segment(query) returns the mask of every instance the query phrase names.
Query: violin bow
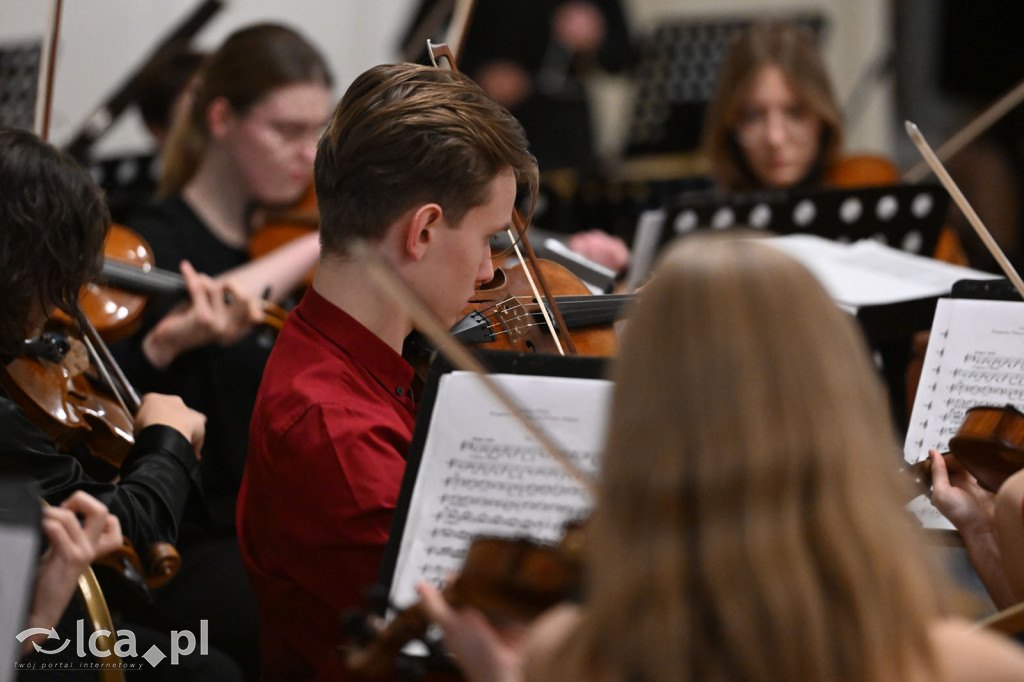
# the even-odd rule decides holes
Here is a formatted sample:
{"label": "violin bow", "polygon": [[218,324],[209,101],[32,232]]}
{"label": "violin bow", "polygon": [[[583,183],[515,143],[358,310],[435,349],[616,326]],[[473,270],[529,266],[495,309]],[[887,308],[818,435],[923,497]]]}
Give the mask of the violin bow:
{"label": "violin bow", "polygon": [[[1024,98],[1024,81],[1022,81],[979,114],[956,133],[947,139],[935,152],[936,158],[944,162],[957,153],[1019,104]],[[914,183],[918,182],[926,177],[930,167],[926,159],[922,159],[904,174],[904,178],[909,182]]]}
{"label": "violin bow", "polygon": [[936,175],[1003,271],[1012,283],[1020,295],[1024,299],[1024,281],[1012,265],[950,175],[919,129],[917,125],[910,121],[905,121],[905,127],[908,135],[923,156],[924,161]]}
{"label": "violin bow", "polygon": [[[126,413],[134,416],[138,410],[141,402],[137,393],[128,380],[87,316],[82,311],[76,302],[74,316],[83,333],[83,339],[93,359],[95,365]],[[41,84],[37,92],[36,131],[42,141],[47,142],[52,105],[52,98],[55,76],[55,58],[58,42],[63,0],[52,0],[50,16],[51,23],[48,46],[44,51],[43,64],[40,71]]]}
{"label": "violin bow", "polygon": [[[573,355],[578,354],[570,334],[566,333],[564,339],[560,338],[558,330],[568,329],[553,295],[537,264],[537,258],[526,234],[526,223],[517,208],[513,208],[511,219],[513,227],[508,229],[509,236],[518,259],[523,268],[528,282],[539,305],[542,316],[560,354],[565,356],[566,350]],[[455,57],[447,44],[435,44],[428,39],[428,54],[434,66],[440,68],[439,61],[445,59],[451,71],[458,73]]]}
{"label": "violin bow", "polygon": [[47,142],[49,134],[52,106],[54,78],[55,74],[56,53],[59,37],[63,0],[52,0],[49,13],[49,30],[46,43],[42,51],[36,96],[36,104],[34,122],[34,131],[42,141]]}

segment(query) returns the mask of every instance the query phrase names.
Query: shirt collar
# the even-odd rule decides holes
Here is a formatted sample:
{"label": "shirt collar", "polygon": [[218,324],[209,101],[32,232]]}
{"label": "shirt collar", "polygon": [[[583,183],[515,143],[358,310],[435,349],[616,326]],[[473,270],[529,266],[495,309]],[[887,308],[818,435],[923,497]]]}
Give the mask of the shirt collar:
{"label": "shirt collar", "polygon": [[307,324],[322,335],[335,346],[365,368],[381,385],[400,398],[411,398],[411,385],[416,371],[403,357],[349,314],[329,301],[309,286],[294,312]]}

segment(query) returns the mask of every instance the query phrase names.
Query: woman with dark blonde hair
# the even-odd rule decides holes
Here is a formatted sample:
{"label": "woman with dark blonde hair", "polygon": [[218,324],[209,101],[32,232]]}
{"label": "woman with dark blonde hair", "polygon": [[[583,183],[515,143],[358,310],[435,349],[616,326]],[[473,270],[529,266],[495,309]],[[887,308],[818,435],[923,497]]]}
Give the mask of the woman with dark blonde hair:
{"label": "woman with dark blonde hair", "polygon": [[158,600],[174,626],[189,627],[200,618],[209,618],[211,640],[237,657],[253,678],[258,660],[255,599],[245,579],[235,535],[234,510],[245,462],[250,416],[273,338],[256,326],[263,317],[263,300],[280,301],[314,268],[320,249],[315,231],[262,258],[251,260],[248,245],[255,210],[296,203],[311,186],[316,144],[330,112],[332,79],[324,58],[301,34],[279,24],[258,24],[236,31],[202,64],[189,107],[174,120],[165,148],[159,202],[128,221],[152,246],[158,267],[183,273],[190,295],[185,302],[170,296],[148,307],[142,329],[118,350],[126,372],[137,385],[179,395],[209,415],[201,478],[209,512],[204,523],[186,527],[180,547],[185,567]]}
{"label": "woman with dark blonde hair", "polygon": [[712,164],[712,173],[724,191],[744,191],[766,187],[781,188],[820,182],[827,168],[837,160],[843,142],[842,117],[827,70],[809,29],[792,23],[754,24],[734,42],[720,71],[718,89],[708,108],[704,136],[704,149]]}
{"label": "woman with dark blonde hair", "polygon": [[883,392],[854,321],[837,307],[811,274],[788,256],[757,240],[693,237],[672,248],[645,289],[623,337],[622,352],[614,369],[615,389],[595,511],[588,526],[588,575],[583,605],[558,609],[541,620],[527,638],[523,657],[481,624],[478,615],[452,610],[431,586],[420,587],[429,611],[446,632],[450,648],[475,680],[512,679],[702,680],[1005,680],[1024,671],[1024,650],[945,616],[946,584],[925,558],[923,542],[903,507],[912,494],[893,466],[899,455]]}

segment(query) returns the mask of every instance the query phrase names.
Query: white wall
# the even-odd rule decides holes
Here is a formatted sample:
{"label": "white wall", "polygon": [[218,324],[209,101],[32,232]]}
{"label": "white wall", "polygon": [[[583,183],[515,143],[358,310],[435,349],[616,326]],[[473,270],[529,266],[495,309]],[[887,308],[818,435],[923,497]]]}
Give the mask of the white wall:
{"label": "white wall", "polygon": [[[199,4],[200,0],[65,0],[57,68],[51,138],[56,143],[64,143],[99,103],[137,66],[159,38]],[[373,64],[396,59],[396,43],[416,0],[233,0],[202,31],[195,42],[201,47],[212,48],[237,27],[254,21],[277,20],[302,30],[325,54],[333,66],[338,96],[355,76]],[[821,11],[830,23],[826,52],[841,102],[845,100],[866,68],[888,44],[890,39],[886,0],[623,0],[635,31],[647,30],[660,18],[670,16],[775,13],[804,9]],[[889,92],[884,86],[876,86],[867,98],[871,105],[849,131],[849,149],[887,151],[892,148]],[[49,4],[43,0],[0,0],[0,40],[37,37],[44,32]],[[97,151],[100,156],[145,148],[148,144],[137,115],[130,110],[100,142]],[[614,137],[628,108],[628,87],[613,88],[604,96],[620,104],[601,108],[620,113],[603,128],[605,137]],[[615,149],[614,141],[603,146]]]}
{"label": "white wall", "polygon": [[[57,145],[67,141],[92,111],[140,64],[154,44],[197,6],[202,0],[68,0],[64,1],[50,137]],[[199,48],[213,49],[235,28],[257,21],[279,21],[300,30],[319,47],[331,63],[339,96],[350,81],[369,66],[396,58],[395,44],[409,19],[411,0],[233,0],[206,25],[195,41]],[[37,37],[44,32],[50,5],[44,0],[0,0],[0,41]],[[146,148],[148,144],[138,115],[131,109],[100,142],[96,150],[99,156]]]}

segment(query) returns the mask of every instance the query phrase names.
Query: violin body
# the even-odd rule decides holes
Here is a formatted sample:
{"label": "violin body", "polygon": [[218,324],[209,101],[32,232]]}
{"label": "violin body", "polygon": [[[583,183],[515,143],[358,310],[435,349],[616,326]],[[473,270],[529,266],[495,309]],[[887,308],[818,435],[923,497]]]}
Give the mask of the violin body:
{"label": "violin body", "polygon": [[[112,342],[126,338],[139,329],[148,298],[143,292],[115,286],[108,286],[100,282],[88,282],[81,288],[79,295],[79,307],[105,340]],[[128,228],[118,224],[112,224],[104,243],[104,263],[119,263],[132,268],[141,274],[154,270],[155,259],[151,247],[141,236]],[[73,325],[72,319],[59,310],[54,313],[55,320],[66,326]]]}
{"label": "violin body", "polygon": [[[262,225],[253,231],[248,244],[250,259],[256,259],[262,257],[291,242],[319,229],[319,214],[314,184],[310,183],[308,190],[295,205],[286,209],[267,210]],[[309,287],[312,283],[313,272],[310,271],[302,284]]]}
{"label": "violin body", "polygon": [[901,182],[901,177],[898,168],[890,161],[884,157],[876,155],[862,154],[844,157],[829,167],[826,171],[823,181],[826,185],[839,188],[854,188],[880,186],[897,184]]}
{"label": "violin body", "polygon": [[1011,404],[1003,407],[978,406],[967,410],[964,421],[957,433],[950,441],[950,452],[978,481],[984,489],[995,492],[1009,476],[1024,467],[1024,414]]}
{"label": "violin body", "polygon": [[[558,350],[545,322],[521,265],[496,269],[494,279],[478,287],[475,295],[464,312],[466,315],[489,320],[492,337],[477,342],[488,349],[557,354]],[[570,334],[579,355],[610,356],[617,352],[617,336],[611,325],[621,312],[623,299],[615,297],[593,296],[588,287],[566,268],[551,261],[539,260],[538,264],[566,321],[567,330],[559,330],[558,334]],[[574,304],[577,311],[585,310],[590,313],[572,317],[568,311]],[[592,314],[598,308],[610,311],[606,314]]]}
{"label": "violin body", "polygon": [[[477,609],[492,622],[530,622],[546,610],[577,594],[581,588],[583,571],[581,528],[572,525],[558,546],[545,545],[523,538],[477,537],[469,546],[461,573],[443,589],[444,598],[455,608],[467,606]],[[348,649],[345,653],[349,668],[366,679],[381,679],[393,673],[396,659],[408,641],[423,638],[430,623],[421,606],[417,604],[398,614],[388,625],[373,633],[365,646]]]}
{"label": "violin body", "polygon": [[68,349],[57,356],[45,357],[41,354],[28,354],[13,361],[0,371],[0,382],[22,408],[28,418],[53,440],[58,450],[67,450],[80,442],[94,455],[114,468],[119,468],[134,443],[132,420],[116,400],[101,389],[85,348],[79,339],[67,339]]}

